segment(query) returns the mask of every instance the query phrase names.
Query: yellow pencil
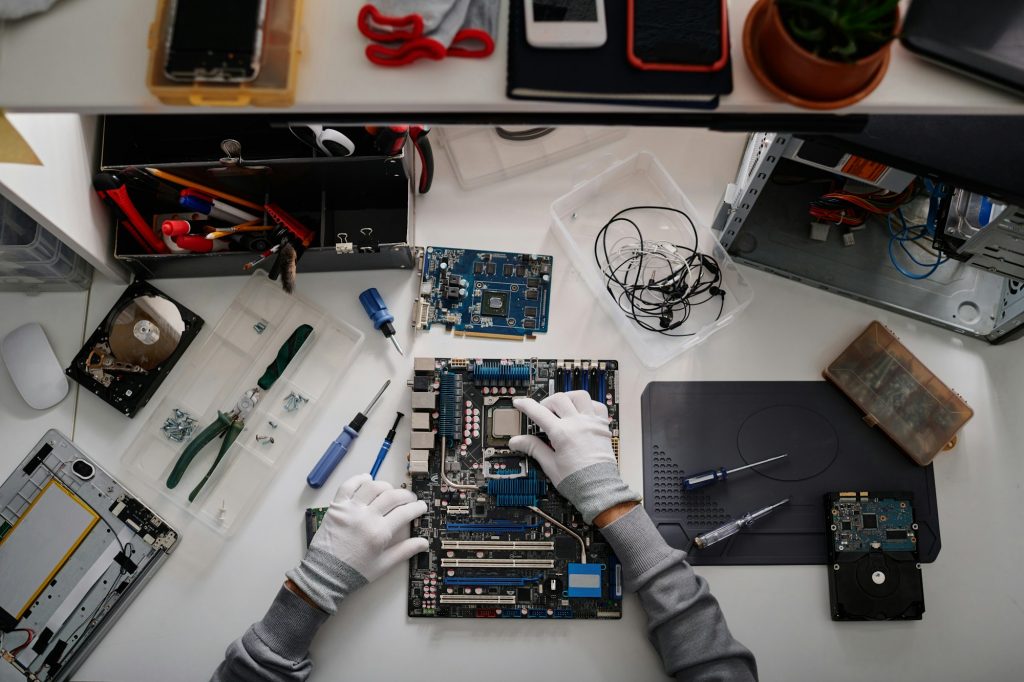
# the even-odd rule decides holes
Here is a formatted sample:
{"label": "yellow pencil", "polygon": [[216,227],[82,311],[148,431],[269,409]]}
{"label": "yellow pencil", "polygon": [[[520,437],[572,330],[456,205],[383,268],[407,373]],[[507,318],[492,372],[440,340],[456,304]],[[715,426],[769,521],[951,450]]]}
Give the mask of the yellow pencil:
{"label": "yellow pencil", "polygon": [[180,177],[159,169],[151,168],[146,168],[145,171],[156,177],[181,186],[191,188],[231,203],[257,210],[262,212],[264,207],[255,203],[220,191]]}

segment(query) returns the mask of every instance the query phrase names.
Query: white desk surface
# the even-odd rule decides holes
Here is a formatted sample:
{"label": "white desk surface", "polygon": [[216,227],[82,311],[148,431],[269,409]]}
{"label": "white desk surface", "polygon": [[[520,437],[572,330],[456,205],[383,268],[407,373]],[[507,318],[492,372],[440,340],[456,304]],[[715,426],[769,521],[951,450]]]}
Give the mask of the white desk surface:
{"label": "white desk surface", "polygon": [[[593,302],[548,229],[548,204],[569,188],[574,169],[594,158],[582,158],[468,193],[457,188],[441,153],[435,189],[417,204],[417,243],[550,252],[556,263],[551,331],[532,344],[450,339],[441,332],[413,335],[405,325],[415,286],[407,271],[300,275],[299,293],[368,332],[363,355],[298,450],[266,491],[264,503],[217,555],[204,556],[189,535],[94,652],[76,679],[119,681],[204,679],[220,661],[226,645],[264,612],[287,571],[302,557],[302,509],[327,502],[332,490],[310,491],[303,480],[325,445],[367,400],[367,389],[390,376],[394,384],[328,488],[369,466],[394,410],[408,405],[404,382],[411,372],[411,359],[401,359],[371,329],[355,298],[360,289],[376,285],[399,318],[399,337],[409,355],[600,357],[621,360],[622,473],[629,484],[642,488],[639,395],[650,380],[811,380],[872,319],[884,320],[922,360],[962,394],[976,411],[955,451],[939,456],[935,466],[944,545],[937,561],[924,567],[927,614],[917,623],[831,623],[825,570],[822,566],[702,567],[736,637],[754,651],[764,680],[1004,680],[1019,677],[1024,609],[1019,567],[1024,563],[1024,534],[1020,533],[1024,430],[1019,408],[1024,384],[1021,342],[995,347],[754,270],[743,270],[756,289],[755,301],[740,318],[705,344],[655,372],[645,371]],[[520,679],[664,680],[660,663],[647,640],[643,612],[630,595],[621,622],[432,621],[406,618],[406,571],[400,568],[352,596],[323,628],[313,646],[314,679],[383,680]],[[1,377],[4,447],[0,476],[7,474],[48,426],[74,432],[77,443],[116,475],[123,452],[150,413],[148,408],[130,422],[82,390],[73,427],[69,424],[74,395],[47,414],[35,415],[17,401]],[[666,147],[664,131],[634,130],[608,150],[620,159],[644,147],[655,151],[708,222],[724,183],[734,176],[744,137],[693,130],[673,131]],[[81,342],[83,295],[41,299],[0,296],[2,328],[41,318],[66,363]],[[157,281],[157,286],[199,312],[212,326],[244,283],[243,278]],[[87,324],[90,331],[115,300],[123,286],[99,279],[92,288]],[[402,429],[383,471],[386,480],[401,482],[409,435]]]}
{"label": "white desk surface", "polygon": [[[163,105],[145,87],[149,52],[146,38],[156,13],[156,0],[62,0],[48,13],[0,27],[0,108],[22,111],[60,111],[120,113],[183,110]],[[363,56],[367,41],[356,29],[356,17],[363,0],[307,0],[304,8],[302,50],[294,111],[321,112],[576,112],[641,111],[645,109],[513,100],[506,99],[507,0],[503,4],[495,54],[485,60],[451,59],[394,69],[376,67]],[[1011,114],[1024,112],[1023,99],[929,63],[895,44],[889,71],[878,89],[864,100],[840,113],[935,114]],[[781,101],[759,84],[746,64],[742,39],[743,24],[755,0],[729,0],[734,91],[721,99],[718,113],[791,113],[807,112]],[[904,13],[909,2],[901,2]]]}

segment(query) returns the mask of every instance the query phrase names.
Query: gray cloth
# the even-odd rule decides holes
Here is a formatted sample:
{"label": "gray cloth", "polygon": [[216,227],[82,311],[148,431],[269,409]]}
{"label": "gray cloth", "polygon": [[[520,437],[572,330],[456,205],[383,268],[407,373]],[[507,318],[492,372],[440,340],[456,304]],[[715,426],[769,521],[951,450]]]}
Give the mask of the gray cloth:
{"label": "gray cloth", "polygon": [[225,654],[225,659],[212,676],[212,682],[247,682],[258,680],[271,682],[298,681],[307,679],[312,670],[312,664],[308,657],[308,650],[314,636],[329,614],[314,608],[283,586],[263,619],[251,626],[241,638],[231,643]]}
{"label": "gray cloth", "polygon": [[366,579],[356,570],[330,553],[313,546],[308,549],[305,557],[298,567],[287,572],[286,577],[293,581],[319,608],[329,614],[335,613],[338,606],[345,597],[356,589],[366,584]]}
{"label": "gray cloth", "polygon": [[[707,682],[757,679],[756,663],[752,654],[731,636],[717,602],[710,593],[706,581],[695,574],[685,560],[685,554],[668,546],[642,507],[637,507],[602,530],[602,534],[615,551],[622,564],[627,589],[637,592],[641,603],[647,613],[650,638],[663,661],[666,671],[678,680]],[[211,678],[216,682],[260,680],[278,682],[298,682],[307,679],[312,669],[306,652],[316,632],[329,614],[314,608],[283,587],[267,614],[227,648],[225,660]],[[314,601],[334,605],[336,593],[329,591],[321,595],[309,595]],[[314,557],[307,570],[318,572],[325,566]],[[293,574],[301,579],[306,569],[301,568]],[[345,588],[331,581],[341,594]],[[321,582],[316,579],[314,589],[320,589]]]}
{"label": "gray cloth", "polygon": [[756,662],[752,654],[732,637],[716,599],[711,595],[706,581],[695,574],[685,560],[685,554],[670,547],[664,540],[643,508],[638,506],[600,531],[622,563],[626,588],[636,592],[647,615],[650,640],[661,657],[667,673],[678,680],[707,682],[723,680],[757,680]]}
{"label": "gray cloth", "polygon": [[57,0],[0,0],[0,20],[7,19],[20,19],[38,13],[47,11],[55,4]]}
{"label": "gray cloth", "polygon": [[576,506],[588,524],[592,524],[595,517],[602,512],[624,502],[639,501],[640,496],[629,489],[622,480],[615,462],[602,462],[588,466],[565,477],[557,486],[559,492]]}

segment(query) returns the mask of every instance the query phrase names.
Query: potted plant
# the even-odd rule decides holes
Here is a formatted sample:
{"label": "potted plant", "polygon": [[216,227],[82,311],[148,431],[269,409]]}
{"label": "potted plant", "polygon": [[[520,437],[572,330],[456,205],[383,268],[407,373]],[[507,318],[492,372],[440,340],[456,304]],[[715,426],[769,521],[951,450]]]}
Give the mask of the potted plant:
{"label": "potted plant", "polygon": [[896,35],[899,21],[898,0],[758,0],[748,16],[744,32],[744,47],[748,64],[762,83],[791,102],[814,108],[836,108],[849,105],[864,97],[876,87],[887,69],[891,42]]}

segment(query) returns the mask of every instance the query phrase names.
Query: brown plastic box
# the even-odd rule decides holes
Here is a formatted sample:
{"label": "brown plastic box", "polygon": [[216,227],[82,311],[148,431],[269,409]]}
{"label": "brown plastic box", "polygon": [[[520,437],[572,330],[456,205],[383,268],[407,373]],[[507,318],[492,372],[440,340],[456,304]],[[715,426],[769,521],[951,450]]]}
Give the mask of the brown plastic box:
{"label": "brown plastic box", "polygon": [[881,323],[875,321],[824,370],[823,375],[847,395],[865,414],[865,421],[880,428],[913,459],[922,466],[928,465],[940,451],[950,449],[955,445],[957,433],[974,414],[964,400],[941,381],[926,367]]}

